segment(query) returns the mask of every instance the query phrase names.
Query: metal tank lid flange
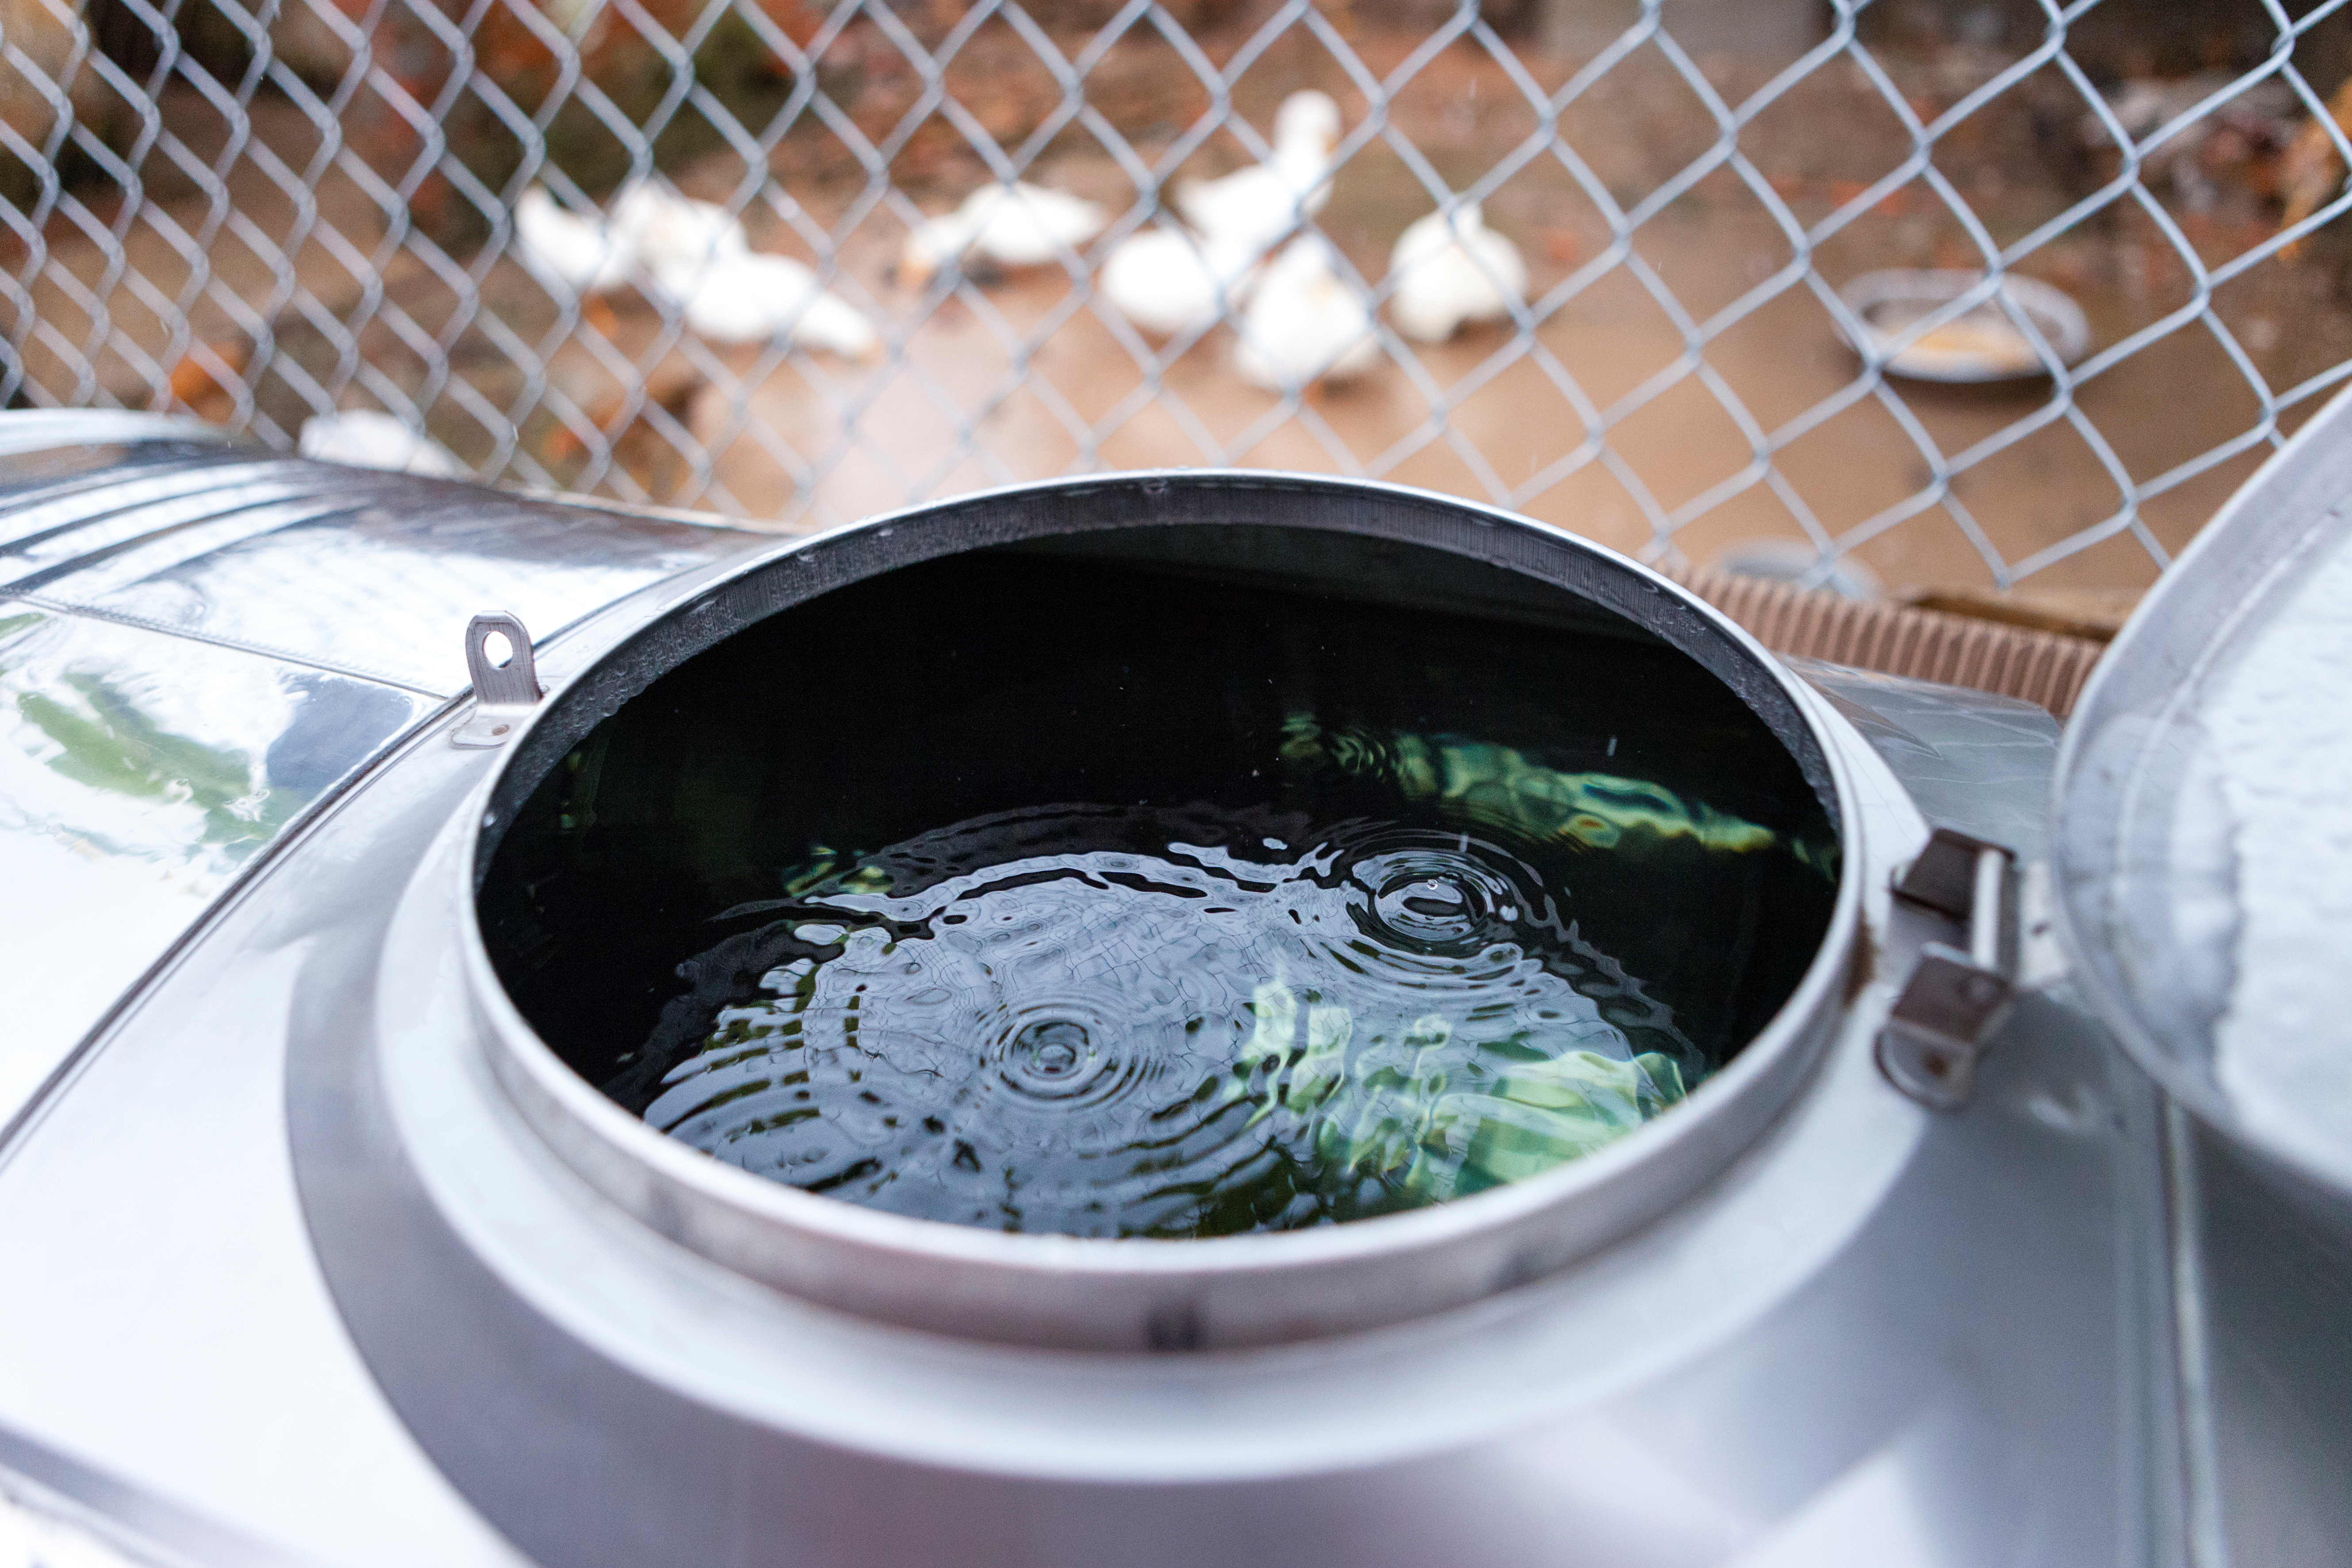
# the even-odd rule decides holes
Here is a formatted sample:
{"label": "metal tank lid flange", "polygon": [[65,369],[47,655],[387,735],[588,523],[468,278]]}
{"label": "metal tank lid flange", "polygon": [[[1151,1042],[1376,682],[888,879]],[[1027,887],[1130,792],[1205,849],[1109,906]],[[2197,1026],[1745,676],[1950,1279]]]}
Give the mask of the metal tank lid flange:
{"label": "metal tank lid flange", "polygon": [[1561,596],[1621,616],[1692,658],[1723,681],[1790,752],[1842,837],[1855,819],[1844,764],[1819,735],[1796,680],[1735,625],[1668,581],[1605,550],[1508,514],[1402,488],[1278,475],[1190,471],[1078,479],[1012,489],[898,513],[819,536],[750,564],[645,629],[537,705],[486,787],[460,867],[460,939],[474,1014],[491,1072],[536,1134],[597,1192],[671,1240],[761,1285],[879,1321],[965,1338],[1043,1346],[1119,1351],[1227,1347],[1292,1342],[1405,1321],[1475,1300],[1556,1269],[1657,1217],[1714,1178],[1775,1121],[1839,1021],[1861,921],[1861,896],[1849,843],[1824,941],[1768,1026],[1675,1110],[1607,1147],[1546,1173],[1419,1210],[1309,1230],[1192,1240],[1104,1239],[997,1232],[887,1214],[781,1184],[721,1163],[655,1130],[611,1101],[560,1058],[518,1011],[498,977],[473,906],[491,850],[520,802],[588,731],[670,668],[761,619],[838,586],[975,547],[1175,523],[1313,531],[1434,548],[1502,568]]}

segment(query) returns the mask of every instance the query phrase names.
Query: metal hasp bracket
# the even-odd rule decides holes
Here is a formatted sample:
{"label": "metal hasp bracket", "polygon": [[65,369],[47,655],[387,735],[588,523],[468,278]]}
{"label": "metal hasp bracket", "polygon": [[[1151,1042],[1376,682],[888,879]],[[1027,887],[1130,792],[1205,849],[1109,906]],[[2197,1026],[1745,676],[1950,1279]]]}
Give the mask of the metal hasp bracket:
{"label": "metal hasp bracket", "polygon": [[1946,828],[1937,828],[1920,855],[1898,874],[1894,883],[1895,941],[1909,933],[1918,938],[1916,962],[1878,1037],[1875,1055],[1883,1074],[1904,1094],[1934,1110],[1956,1110],[1971,1097],[1979,1059],[2014,1000],[2017,967],[2015,858],[2008,848]]}
{"label": "metal hasp bracket", "polygon": [[[462,748],[494,748],[502,745],[520,727],[544,694],[536,676],[531,640],[520,619],[511,614],[496,613],[474,616],[465,633],[465,654],[476,702],[472,716],[452,734],[451,744]],[[493,661],[488,645],[493,633],[503,640],[510,652],[503,663]]]}

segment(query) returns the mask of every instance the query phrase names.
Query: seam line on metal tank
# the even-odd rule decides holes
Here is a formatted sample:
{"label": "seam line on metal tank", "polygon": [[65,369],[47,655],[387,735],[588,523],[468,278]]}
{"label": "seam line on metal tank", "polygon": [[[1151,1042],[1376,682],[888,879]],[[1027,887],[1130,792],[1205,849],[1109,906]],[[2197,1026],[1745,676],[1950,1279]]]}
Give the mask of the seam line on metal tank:
{"label": "seam line on metal tank", "polygon": [[2224,1517],[2217,1436],[2211,1422],[2212,1373],[2200,1249],[2202,1227],[2200,1196],[2192,1131],[2182,1108],[2167,1095],[2164,1105],[2165,1194],[2168,1211],[2167,1235],[2172,1301],[2173,1350],[2176,1359],[2187,1555],[2192,1568],[2231,1568]]}
{"label": "seam line on metal tank", "polygon": [[[245,519],[255,530],[232,542],[240,543],[287,529],[348,515],[362,510],[366,503],[351,504],[328,491],[276,495],[201,516],[160,524],[131,537],[101,545],[10,581],[8,589],[24,595],[153,543],[193,530]],[[274,519],[256,520],[250,515],[275,510],[289,513]],[[320,509],[306,512],[297,510],[307,503]]]}
{"label": "seam line on metal tank", "polygon": [[248,1535],[224,1521],[179,1504],[129,1479],[81,1461],[0,1425],[0,1461],[37,1488],[121,1528],[138,1547],[164,1549],[174,1565],[194,1562],[236,1568],[309,1568],[309,1562],[262,1538]]}
{"label": "seam line on metal tank", "polygon": [[2126,1282],[2125,1298],[2130,1308],[2122,1318],[2116,1393],[2119,1418],[2136,1437],[2117,1492],[2119,1515],[2126,1530],[2120,1562],[2152,1568],[2189,1568],[2187,1508],[2180,1479],[2186,1474],[2177,1413],[2181,1408],[2170,1251],[2171,1220],[2164,1132],[2166,1101],[2158,1085],[2120,1065],[2127,1059],[2116,1052],[2109,1060],[2108,1079],[2116,1096],[2119,1144],[2115,1247],[2118,1279]]}
{"label": "seam line on metal tank", "polygon": [[[0,556],[20,554],[26,549],[79,531],[100,525],[148,510],[189,500],[204,493],[202,485],[192,485],[187,489],[163,495],[141,497],[79,514],[0,544]],[[114,488],[171,475],[203,475],[207,469],[236,465],[184,465],[163,468],[159,474],[138,475],[125,480],[118,470],[109,470]],[[61,496],[47,501],[26,498],[11,510],[19,513],[58,503],[68,497]],[[307,499],[334,492],[324,488],[315,492],[295,492],[249,503],[260,506],[273,500]],[[267,469],[282,464],[249,461],[246,466],[256,470],[251,480],[258,483]],[[247,507],[233,507],[190,521],[233,515]],[[163,525],[149,531],[157,535],[185,523]],[[111,487],[95,485],[86,488],[94,490]]]}
{"label": "seam line on metal tank", "polygon": [[[404,691],[445,703],[470,695],[470,687],[460,687],[455,693],[420,685],[362,668],[335,663],[272,645],[236,640],[217,635],[170,626],[142,616],[64,601],[42,595],[0,590],[0,601],[14,599],[53,614],[99,621],[273,659],[299,667]],[[552,638],[542,638],[536,647]]]}
{"label": "seam line on metal tank", "polygon": [[480,482],[480,487],[512,500],[593,511],[618,517],[662,521],[774,542],[803,540],[815,537],[823,529],[803,529],[785,531],[750,527],[722,515],[687,509],[639,504],[543,487]]}
{"label": "seam line on metal tank", "polygon": [[[125,467],[131,468],[137,477],[154,478],[228,465],[239,459],[253,461],[254,454],[251,448],[228,446],[217,453],[192,454],[184,458],[121,464],[27,487],[0,498],[13,511],[61,502],[77,495],[121,484]],[[0,451],[0,464],[15,454]]]}

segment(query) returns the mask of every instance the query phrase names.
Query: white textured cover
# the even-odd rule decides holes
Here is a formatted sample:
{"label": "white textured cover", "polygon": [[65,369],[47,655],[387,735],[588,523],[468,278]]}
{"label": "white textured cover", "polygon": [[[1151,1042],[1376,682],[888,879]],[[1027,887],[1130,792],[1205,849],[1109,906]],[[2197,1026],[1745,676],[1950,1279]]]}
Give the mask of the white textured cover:
{"label": "white textured cover", "polygon": [[2338,544],[2253,637],[2237,663],[2206,696],[2204,723],[2213,744],[2235,847],[2239,911],[2233,989],[2217,1026],[2215,1067],[2220,1082],[2248,1123],[2328,1170],[2352,1179],[2352,548]]}

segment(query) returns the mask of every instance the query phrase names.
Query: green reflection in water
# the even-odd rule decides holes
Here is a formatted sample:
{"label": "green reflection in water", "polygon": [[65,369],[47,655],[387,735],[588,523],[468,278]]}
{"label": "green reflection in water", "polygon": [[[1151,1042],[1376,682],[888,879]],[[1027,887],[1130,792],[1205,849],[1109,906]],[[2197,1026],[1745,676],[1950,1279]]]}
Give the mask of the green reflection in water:
{"label": "green reflection in water", "polygon": [[1514,748],[1457,736],[1375,732],[1355,728],[1327,729],[1309,714],[1293,714],[1286,723],[1281,754],[1286,762],[1310,766],[1327,763],[1352,774],[1385,779],[1413,805],[1433,805],[1463,819],[1501,829],[1523,840],[1610,849],[1630,836],[1687,839],[1711,850],[1742,853],[1769,849],[1780,840],[1770,829],[1701,804],[1686,804],[1675,792],[1646,780],[1598,772],[1567,773],[1533,763]]}
{"label": "green reflection in water", "polygon": [[1093,806],[1037,808],[959,825],[863,858],[822,849],[783,876],[795,896],[735,906],[719,918],[783,917],[698,953],[678,970],[695,987],[605,1091],[670,1134],[745,1169],[833,1196],[929,1219],[1059,1234],[1175,1237],[1303,1227],[1401,1212],[1530,1177],[1608,1145],[1681,1101],[1710,1065],[1660,998],[1580,936],[1539,868],[1482,835],[1357,816],[1319,830],[1303,818],[1192,805],[1177,813]]}
{"label": "green reflection in water", "polygon": [[[1559,1051],[1537,1031],[1523,1029],[1476,1042],[1469,1058],[1454,1049],[1454,1021],[1434,1012],[1414,1021],[1393,1047],[1350,1052],[1354,1016],[1347,1005],[1306,1005],[1289,985],[1273,980],[1255,986],[1250,1008],[1257,1026],[1240,1056],[1244,1074],[1260,1074],[1277,1089],[1262,1100],[1249,1125],[1272,1119],[1296,1122],[1317,1163],[1379,1184],[1397,1208],[1444,1201],[1534,1175],[1606,1146],[1685,1097],[1683,1066],[1664,1052],[1642,1051],[1622,1058],[1583,1048]],[[1242,1098],[1245,1075],[1229,1088],[1228,1098]]]}

